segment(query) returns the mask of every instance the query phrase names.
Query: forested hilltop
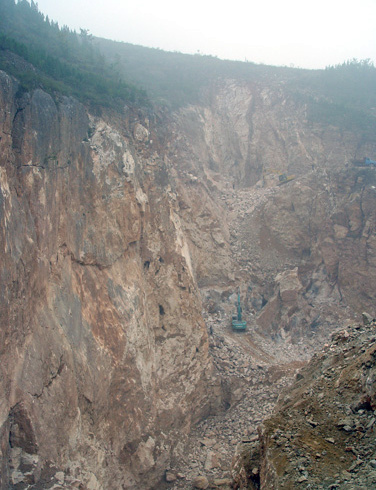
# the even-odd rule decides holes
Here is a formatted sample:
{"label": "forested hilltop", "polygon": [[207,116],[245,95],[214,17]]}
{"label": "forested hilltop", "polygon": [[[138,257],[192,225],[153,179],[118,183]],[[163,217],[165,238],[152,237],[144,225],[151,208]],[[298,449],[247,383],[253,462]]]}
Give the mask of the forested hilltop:
{"label": "forested hilltop", "polygon": [[17,3],[13,0],[0,0],[0,68],[16,77],[21,83],[21,90],[29,90],[39,87],[52,94],[73,95],[83,102],[96,106],[104,106],[117,107],[119,100],[131,104],[144,105],[149,103],[145,91],[129,83],[117,74],[106,61],[88,31],[82,28],[79,35],[65,26],[61,27],[38,10],[37,3],[22,0]]}
{"label": "forested hilltop", "polygon": [[307,105],[307,116],[313,122],[329,124],[339,127],[344,130],[355,130],[368,135],[376,130],[376,69],[370,60],[348,60],[337,66],[330,66],[323,70],[310,70],[287,67],[277,67],[237,61],[221,60],[213,56],[195,55],[187,55],[176,52],[166,52],[159,49],[141,47],[126,43],[97,39],[101,50],[119,73],[146,89],[152,100],[166,104],[174,109],[190,103],[198,103],[204,88],[209,86],[218,79],[230,79],[243,80],[261,84],[266,87],[282,83],[292,96]]}
{"label": "forested hilltop", "polygon": [[205,89],[220,79],[237,79],[269,86],[282,83],[289,93],[307,107],[307,117],[313,123],[323,123],[358,132],[368,138],[376,130],[376,70],[370,60],[350,60],[324,70],[306,70],[295,68],[266,66],[247,62],[221,60],[213,56],[189,55],[96,38],[85,29],[77,33],[66,26],[62,27],[39,11],[36,3],[25,0],[0,0],[0,68],[10,73],[21,81],[21,89],[28,90],[39,87],[52,94],[73,95],[83,102],[95,106],[123,107],[118,101],[139,106],[153,104],[162,105],[174,110],[182,106],[199,102]]}
{"label": "forested hilltop", "polygon": [[133,45],[128,43],[97,39],[102,51],[120,74],[128,76],[134,83],[141,84],[148,92],[152,98],[176,106],[196,102],[200,98],[201,89],[218,79],[240,79],[257,82],[268,85],[272,82],[281,82],[290,87],[292,92],[311,99],[327,104],[337,113],[340,108],[366,110],[376,106],[376,70],[370,60],[350,60],[336,66],[328,67],[324,70],[311,70],[287,67],[278,67],[246,62],[222,60],[215,57],[198,54],[190,55]]}

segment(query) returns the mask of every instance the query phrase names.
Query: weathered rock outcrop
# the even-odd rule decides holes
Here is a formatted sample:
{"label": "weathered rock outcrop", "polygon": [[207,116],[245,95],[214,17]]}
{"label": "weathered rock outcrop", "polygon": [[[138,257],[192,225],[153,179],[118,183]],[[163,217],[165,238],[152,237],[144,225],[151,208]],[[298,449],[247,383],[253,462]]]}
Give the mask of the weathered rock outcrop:
{"label": "weathered rock outcrop", "polygon": [[[365,309],[374,312],[376,272],[375,267],[375,170],[350,166],[350,161],[356,151],[360,154],[375,154],[374,141],[334,127],[327,128],[311,125],[303,107],[281,80],[262,84],[227,80],[218,83],[208,95],[205,104],[182,109],[173,122],[168,157],[177,179],[180,213],[189,242],[197,279],[213,308],[226,308],[231,290],[240,285],[253,324],[275,336],[291,340],[328,332],[337,322]],[[279,293],[280,274],[296,276],[299,286],[287,303]],[[278,173],[291,176],[292,180],[284,185],[279,185]]]}
{"label": "weathered rock outcrop", "polygon": [[69,98],[63,98],[57,103],[41,89],[17,99],[17,82],[1,72],[0,99],[1,191],[0,195],[1,319],[1,387],[0,410],[1,452],[1,488],[25,488],[55,479],[63,486],[81,485],[85,488],[135,488],[141,480],[146,488],[163,474],[177,439],[189,431],[191,424],[208,414],[211,408],[210,388],[212,367],[208,355],[207,335],[201,315],[201,302],[193,274],[189,250],[161,155],[154,149],[147,123],[125,121],[116,128],[104,120],[89,116],[82,105]]}

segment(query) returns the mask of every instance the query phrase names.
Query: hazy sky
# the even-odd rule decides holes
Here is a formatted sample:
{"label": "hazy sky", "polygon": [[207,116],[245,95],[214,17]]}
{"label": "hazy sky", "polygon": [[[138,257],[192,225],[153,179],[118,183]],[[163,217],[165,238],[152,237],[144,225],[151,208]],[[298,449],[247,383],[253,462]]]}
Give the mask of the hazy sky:
{"label": "hazy sky", "polygon": [[93,35],[170,51],[209,54],[227,59],[247,60],[255,62],[276,65],[293,65],[305,68],[320,68],[354,58],[361,59],[371,58],[376,65],[376,0],[234,0],[225,2],[218,0],[114,0],[38,0],[39,9],[54,20],[73,29],[87,28]]}

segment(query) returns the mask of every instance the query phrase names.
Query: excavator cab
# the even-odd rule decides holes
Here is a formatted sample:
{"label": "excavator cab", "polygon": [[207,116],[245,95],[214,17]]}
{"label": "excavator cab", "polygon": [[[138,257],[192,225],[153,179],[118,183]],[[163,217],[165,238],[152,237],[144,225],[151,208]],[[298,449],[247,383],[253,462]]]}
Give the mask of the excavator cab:
{"label": "excavator cab", "polygon": [[280,174],[279,176],[279,180],[278,185],[282,185],[295,179],[295,175]]}

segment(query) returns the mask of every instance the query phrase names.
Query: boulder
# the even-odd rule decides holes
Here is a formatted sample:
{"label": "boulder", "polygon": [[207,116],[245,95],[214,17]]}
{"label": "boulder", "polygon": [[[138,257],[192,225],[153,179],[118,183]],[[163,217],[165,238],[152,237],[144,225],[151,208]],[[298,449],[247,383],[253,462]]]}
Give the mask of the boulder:
{"label": "boulder", "polygon": [[366,325],[370,325],[372,323],[373,319],[367,312],[363,312],[362,314],[363,324]]}
{"label": "boulder", "polygon": [[206,490],[209,486],[209,482],[207,478],[204,476],[198,476],[193,480],[192,485],[193,483],[193,488],[202,490]]}

